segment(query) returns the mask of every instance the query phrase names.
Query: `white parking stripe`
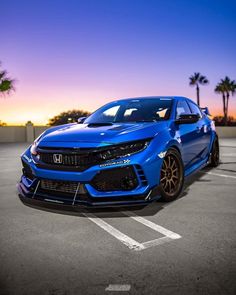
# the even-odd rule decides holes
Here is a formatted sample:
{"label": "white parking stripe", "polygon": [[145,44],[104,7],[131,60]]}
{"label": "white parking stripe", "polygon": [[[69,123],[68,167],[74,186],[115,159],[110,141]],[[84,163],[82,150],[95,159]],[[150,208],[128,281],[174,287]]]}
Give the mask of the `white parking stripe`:
{"label": "white parking stripe", "polygon": [[211,172],[207,172],[201,171],[202,173],[216,176],[227,178],[231,178],[236,179],[236,176],[221,174]]}
{"label": "white parking stripe", "polygon": [[134,250],[140,250],[144,249],[144,246],[140,243],[129,237],[112,226],[103,220],[95,216],[94,214],[90,213],[83,213],[87,218],[96,224],[110,234],[127,246],[129,249]]}
{"label": "white parking stripe", "polygon": [[150,221],[142,217],[137,215],[134,213],[130,211],[124,211],[126,212],[122,212],[126,215],[148,227],[158,232],[171,239],[178,239],[182,237],[180,235],[173,232],[165,228]]}
{"label": "white parking stripe", "polygon": [[123,214],[148,227],[152,229],[157,232],[161,233],[164,237],[159,238],[142,243],[140,243],[131,238],[118,230],[100,218],[96,217],[94,214],[90,213],[83,213],[83,215],[110,234],[121,242],[125,245],[131,250],[140,251],[151,247],[160,245],[164,243],[169,242],[175,239],[180,239],[181,237],[180,235],[173,232],[144,218],[139,216],[132,212],[128,211],[124,211]]}
{"label": "white parking stripe", "polygon": [[160,238],[148,241],[143,243],[143,245],[145,248],[146,249],[150,247],[158,246],[164,244],[164,243],[172,241],[173,239],[169,237],[165,236],[165,237]]}
{"label": "white parking stripe", "polygon": [[109,284],[108,288],[107,286],[105,290],[106,291],[118,291],[120,292],[125,291],[127,291],[125,292],[130,291],[131,287],[129,284]]}

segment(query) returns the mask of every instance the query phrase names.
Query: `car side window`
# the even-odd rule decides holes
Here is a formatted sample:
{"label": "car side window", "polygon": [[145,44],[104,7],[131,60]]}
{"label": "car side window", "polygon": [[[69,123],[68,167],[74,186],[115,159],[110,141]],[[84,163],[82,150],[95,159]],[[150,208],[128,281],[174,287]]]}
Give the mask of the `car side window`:
{"label": "car side window", "polygon": [[191,111],[186,101],[185,100],[182,100],[178,101],[176,109],[176,119],[177,119],[181,116],[179,115],[186,114],[191,114]]}
{"label": "car side window", "polygon": [[194,114],[198,114],[200,119],[201,117],[202,119],[202,115],[201,111],[197,105],[189,101],[190,102],[188,102],[192,113]]}

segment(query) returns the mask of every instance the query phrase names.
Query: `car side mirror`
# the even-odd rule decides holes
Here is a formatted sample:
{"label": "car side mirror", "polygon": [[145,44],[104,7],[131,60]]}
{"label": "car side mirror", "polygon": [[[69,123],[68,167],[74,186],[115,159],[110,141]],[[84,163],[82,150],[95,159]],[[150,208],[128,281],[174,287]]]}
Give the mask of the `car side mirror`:
{"label": "car side mirror", "polygon": [[77,123],[79,124],[83,124],[83,123],[87,117],[80,117],[79,119],[78,117]]}
{"label": "car side mirror", "polygon": [[203,107],[205,108],[201,108],[202,112],[206,114],[207,116],[211,116],[210,112],[208,108],[209,107]]}
{"label": "car side mirror", "polygon": [[184,114],[180,115],[178,119],[175,120],[175,123],[179,125],[182,124],[187,124],[196,123],[199,119],[199,115],[197,114]]}

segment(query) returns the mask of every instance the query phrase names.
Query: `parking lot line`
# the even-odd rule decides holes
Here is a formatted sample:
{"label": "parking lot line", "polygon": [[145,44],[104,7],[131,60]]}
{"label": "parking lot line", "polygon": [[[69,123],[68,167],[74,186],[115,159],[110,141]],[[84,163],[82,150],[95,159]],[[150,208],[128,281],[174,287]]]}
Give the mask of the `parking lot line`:
{"label": "parking lot line", "polygon": [[140,223],[141,223],[146,226],[160,233],[165,236],[170,238],[171,239],[178,239],[182,237],[180,235],[173,232],[163,227],[148,220],[142,217],[137,215],[134,213],[130,211],[125,211],[122,213],[130,217]]}
{"label": "parking lot line", "polygon": [[90,213],[83,213],[87,218],[96,224],[104,230],[113,236],[120,241],[130,249],[133,250],[140,250],[144,249],[144,246],[140,243],[129,237],[112,226],[100,218],[96,217],[94,214]]}
{"label": "parking lot line", "polygon": [[114,291],[123,292],[121,291],[125,292],[130,291],[131,287],[131,285],[127,284],[109,284],[109,286],[105,288],[105,291],[109,291],[114,292]]}
{"label": "parking lot line", "polygon": [[107,232],[117,239],[125,245],[130,249],[132,250],[139,251],[152,247],[157,246],[176,239],[180,239],[181,237],[180,235],[169,230],[144,218],[139,216],[134,213],[130,211],[123,211],[122,213],[127,216],[161,234],[165,236],[160,238],[159,238],[141,243],[131,238],[117,229],[112,226],[100,218],[91,213],[83,213],[83,215]]}
{"label": "parking lot line", "polygon": [[231,178],[236,179],[236,176],[229,175],[221,174],[211,172],[199,171],[205,174],[206,174],[222,177],[227,178]]}
{"label": "parking lot line", "polygon": [[173,240],[173,239],[167,236],[163,237],[156,239],[148,241],[143,243],[144,248],[146,249],[152,247],[161,245],[167,242],[169,242]]}

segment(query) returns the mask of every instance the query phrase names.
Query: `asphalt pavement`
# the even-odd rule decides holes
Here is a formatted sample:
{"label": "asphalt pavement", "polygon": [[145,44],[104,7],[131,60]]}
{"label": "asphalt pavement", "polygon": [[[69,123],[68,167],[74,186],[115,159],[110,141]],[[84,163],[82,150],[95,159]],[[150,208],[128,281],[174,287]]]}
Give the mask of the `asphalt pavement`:
{"label": "asphalt pavement", "polygon": [[146,294],[150,295],[165,294],[227,294],[236,294],[236,155],[236,139],[222,139],[220,143],[221,165],[211,170],[205,169],[187,178],[182,196],[174,202],[169,203],[155,202],[143,208],[107,209],[73,212],[64,212],[53,209],[38,209],[23,205],[16,194],[16,184],[20,177],[21,171],[20,155],[28,145],[21,143],[0,145],[0,294],[21,295],[53,295]]}

